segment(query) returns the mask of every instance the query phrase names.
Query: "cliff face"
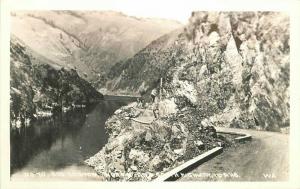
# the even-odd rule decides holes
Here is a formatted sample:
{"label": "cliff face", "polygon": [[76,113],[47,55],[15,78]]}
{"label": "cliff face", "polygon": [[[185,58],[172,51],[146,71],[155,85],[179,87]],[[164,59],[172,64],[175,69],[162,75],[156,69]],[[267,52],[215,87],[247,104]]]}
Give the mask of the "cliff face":
{"label": "cliff face", "polygon": [[[48,116],[52,114],[56,111],[61,111],[61,108],[65,109],[75,105],[80,105],[93,102],[103,98],[103,96],[99,93],[86,81],[79,77],[75,70],[69,70],[62,68],[53,67],[47,59],[35,54],[32,50],[17,39],[13,37],[11,40],[10,49],[10,72],[11,76],[10,83],[10,88],[11,102],[10,106],[11,110],[11,124],[12,128],[22,126],[26,124],[31,120],[43,116]],[[39,62],[39,64],[33,64],[33,62]]]}
{"label": "cliff face", "polygon": [[132,58],[117,64],[111,69],[106,86],[109,90],[121,92],[133,92],[143,94],[146,99],[152,89],[158,87],[159,79],[163,78],[163,98],[174,99],[179,109],[188,106],[195,107],[198,111],[204,125],[251,128],[279,131],[281,127],[289,127],[289,17],[282,13],[270,12],[193,12],[188,25],[183,31],[179,30],[164,36],[153,42]]}

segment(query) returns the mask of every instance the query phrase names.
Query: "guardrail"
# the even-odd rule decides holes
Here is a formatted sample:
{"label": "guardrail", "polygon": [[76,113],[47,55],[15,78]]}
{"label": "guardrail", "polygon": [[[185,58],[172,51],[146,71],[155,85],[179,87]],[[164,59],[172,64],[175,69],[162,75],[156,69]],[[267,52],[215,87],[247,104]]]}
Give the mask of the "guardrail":
{"label": "guardrail", "polygon": [[241,142],[248,141],[252,139],[252,136],[249,134],[245,133],[233,132],[221,131],[217,131],[217,133],[230,134],[235,135],[239,135],[239,137],[233,139],[237,142]]}
{"label": "guardrail", "polygon": [[[155,179],[153,180],[154,182],[167,181],[173,181],[178,179],[183,175],[188,172],[189,172],[200,165],[211,159],[215,157],[223,152],[223,147],[216,147],[212,149],[190,160],[175,168],[170,171],[163,174],[159,176]],[[234,139],[234,141],[238,142],[242,142],[251,140],[252,136],[248,134],[243,133],[233,132],[217,131],[217,133],[230,134],[239,136]]]}
{"label": "guardrail", "polygon": [[190,171],[196,167],[197,166],[205,162],[222,153],[223,151],[223,147],[216,147],[212,149],[190,160],[181,165],[166,173],[160,176],[153,180],[154,181],[171,181],[176,180],[182,176],[180,175],[182,175]]}

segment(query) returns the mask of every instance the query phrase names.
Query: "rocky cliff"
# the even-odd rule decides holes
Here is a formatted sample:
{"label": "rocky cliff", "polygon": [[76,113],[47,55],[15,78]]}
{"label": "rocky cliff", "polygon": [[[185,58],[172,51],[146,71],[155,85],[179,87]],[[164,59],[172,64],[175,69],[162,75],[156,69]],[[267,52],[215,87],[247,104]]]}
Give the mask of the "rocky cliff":
{"label": "rocky cliff", "polygon": [[163,98],[173,98],[178,106],[183,108],[187,104],[196,107],[199,111],[199,115],[203,120],[203,124],[208,124],[220,126],[263,129],[276,131],[289,126],[289,17],[283,13],[275,12],[193,12],[188,25],[182,30],[177,30],[154,41],[134,56],[126,61],[120,62],[113,67],[107,77],[106,88],[112,91],[143,94],[146,99],[150,91],[158,86],[158,79],[163,78]]}

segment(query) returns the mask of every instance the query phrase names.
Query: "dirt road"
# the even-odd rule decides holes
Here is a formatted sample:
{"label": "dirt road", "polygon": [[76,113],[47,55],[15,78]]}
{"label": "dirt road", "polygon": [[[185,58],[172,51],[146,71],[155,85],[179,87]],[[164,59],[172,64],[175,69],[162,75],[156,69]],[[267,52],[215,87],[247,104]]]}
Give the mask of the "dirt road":
{"label": "dirt road", "polygon": [[223,153],[209,161],[201,165],[189,173],[180,178],[178,181],[284,181],[288,180],[289,160],[289,135],[271,132],[225,128],[216,128],[220,131],[234,131],[244,133],[249,133],[252,137],[252,141],[246,142],[242,144],[238,144],[232,147],[225,149]]}

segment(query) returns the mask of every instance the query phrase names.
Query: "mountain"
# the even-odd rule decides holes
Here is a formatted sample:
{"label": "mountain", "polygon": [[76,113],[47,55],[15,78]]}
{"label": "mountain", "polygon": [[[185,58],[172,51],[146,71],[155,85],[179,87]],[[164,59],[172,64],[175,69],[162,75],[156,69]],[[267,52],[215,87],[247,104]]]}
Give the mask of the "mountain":
{"label": "mountain", "polygon": [[153,42],[129,59],[118,63],[113,66],[103,82],[107,90],[113,93],[134,94],[141,94],[146,101],[150,102],[150,93],[152,89],[159,88],[159,82],[161,77],[163,82],[162,98],[172,100],[178,106],[179,110],[189,107],[194,108],[201,120],[202,125],[222,126],[229,127],[251,128],[278,131],[289,126],[289,16],[279,12],[193,12],[188,25],[183,29],[179,29],[163,36]]}
{"label": "mountain", "polygon": [[[15,37],[12,36],[10,46],[10,93],[11,99],[10,108],[11,124],[12,128],[24,126],[34,119],[44,116],[51,115],[56,112],[80,105],[80,106],[97,101],[104,97],[92,87],[90,83],[81,78],[74,69],[69,69],[52,66],[50,61],[43,57],[37,54]],[[34,62],[39,62],[39,64],[35,64]]]}
{"label": "mountain", "polygon": [[19,11],[11,13],[11,33],[22,41],[34,51],[61,67],[77,69],[79,75],[90,81],[96,82],[117,62],[129,58],[155,39],[181,26],[179,22],[171,20],[150,18],[140,18],[128,16],[120,12],[108,11]]}

